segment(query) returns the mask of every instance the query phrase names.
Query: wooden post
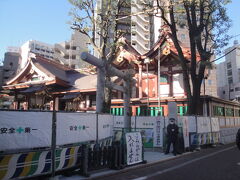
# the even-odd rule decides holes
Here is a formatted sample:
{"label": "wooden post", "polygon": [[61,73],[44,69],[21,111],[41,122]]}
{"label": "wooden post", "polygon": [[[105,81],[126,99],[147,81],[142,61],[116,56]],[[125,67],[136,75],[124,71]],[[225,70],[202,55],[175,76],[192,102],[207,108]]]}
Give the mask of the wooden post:
{"label": "wooden post", "polygon": [[56,117],[55,102],[55,97],[53,97],[53,105],[52,120],[52,135],[51,150],[51,157],[52,165],[51,163],[52,167],[51,165],[52,169],[52,173],[51,176],[54,177],[55,175],[55,158],[56,142]]}
{"label": "wooden post", "polygon": [[130,105],[131,89],[131,85],[130,78],[126,80],[124,80],[124,86],[125,90],[123,96],[124,94],[124,124],[125,122],[124,127],[126,127],[126,131],[127,129],[130,133],[131,131],[131,118]]}

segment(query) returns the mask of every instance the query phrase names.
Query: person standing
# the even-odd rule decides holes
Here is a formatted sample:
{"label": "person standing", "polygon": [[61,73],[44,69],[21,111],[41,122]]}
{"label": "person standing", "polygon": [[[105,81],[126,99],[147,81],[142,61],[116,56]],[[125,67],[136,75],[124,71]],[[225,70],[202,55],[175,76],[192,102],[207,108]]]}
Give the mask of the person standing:
{"label": "person standing", "polygon": [[175,123],[175,119],[174,118],[170,118],[169,121],[169,123],[167,127],[167,147],[165,153],[166,154],[168,154],[170,149],[171,144],[173,144],[173,153],[176,157],[177,151],[177,142],[178,136],[179,130],[178,132],[178,127]]}
{"label": "person standing", "polygon": [[240,128],[239,128],[237,133],[236,136],[236,144],[239,150],[240,150]]}

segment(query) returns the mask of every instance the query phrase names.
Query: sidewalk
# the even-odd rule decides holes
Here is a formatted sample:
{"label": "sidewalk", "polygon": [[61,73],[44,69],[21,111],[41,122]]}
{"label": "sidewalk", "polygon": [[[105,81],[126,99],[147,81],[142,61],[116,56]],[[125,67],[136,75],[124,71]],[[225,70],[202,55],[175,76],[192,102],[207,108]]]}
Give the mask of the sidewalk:
{"label": "sidewalk", "polygon": [[[173,159],[174,159],[179,157],[183,155],[174,156],[174,155],[170,153],[167,155],[163,154],[165,153],[154,151],[148,151],[144,152],[144,160],[148,161],[147,162],[146,164],[140,164],[132,166],[126,167],[124,169],[118,170],[105,169],[95,172],[90,172],[90,177],[87,178],[83,176],[78,175],[74,175],[70,177],[66,177],[61,175],[56,177],[55,179],[64,180],[76,180],[87,179],[91,179],[103,177],[109,176],[113,174],[116,174],[126,172],[130,170],[142,167],[146,167],[157,163]],[[190,153],[185,153],[182,155],[188,154]]]}

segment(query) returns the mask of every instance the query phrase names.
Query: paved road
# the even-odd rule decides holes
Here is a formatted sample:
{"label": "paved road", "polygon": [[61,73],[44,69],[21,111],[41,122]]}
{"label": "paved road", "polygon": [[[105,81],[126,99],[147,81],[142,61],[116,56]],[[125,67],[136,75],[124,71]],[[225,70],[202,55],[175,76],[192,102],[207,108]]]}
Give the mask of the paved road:
{"label": "paved road", "polygon": [[146,180],[144,179],[153,180],[240,180],[240,152],[235,145],[229,145],[225,146],[219,146],[215,148],[211,148],[203,149],[199,152],[194,153],[172,160],[153,165],[148,167],[135,169],[128,172],[123,173],[107,177],[101,177],[101,180]]}

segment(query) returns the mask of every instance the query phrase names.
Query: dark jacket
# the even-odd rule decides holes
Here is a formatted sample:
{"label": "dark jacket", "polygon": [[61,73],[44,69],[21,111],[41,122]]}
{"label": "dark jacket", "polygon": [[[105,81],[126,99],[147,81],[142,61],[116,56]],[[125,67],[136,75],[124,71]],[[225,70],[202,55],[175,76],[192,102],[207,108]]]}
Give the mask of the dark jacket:
{"label": "dark jacket", "polygon": [[239,128],[236,136],[236,144],[238,147],[240,151],[240,130]]}
{"label": "dark jacket", "polygon": [[178,126],[175,124],[169,124],[167,127],[167,134],[168,138],[170,138],[172,140],[176,140],[178,136],[178,132],[179,134],[178,130]]}

